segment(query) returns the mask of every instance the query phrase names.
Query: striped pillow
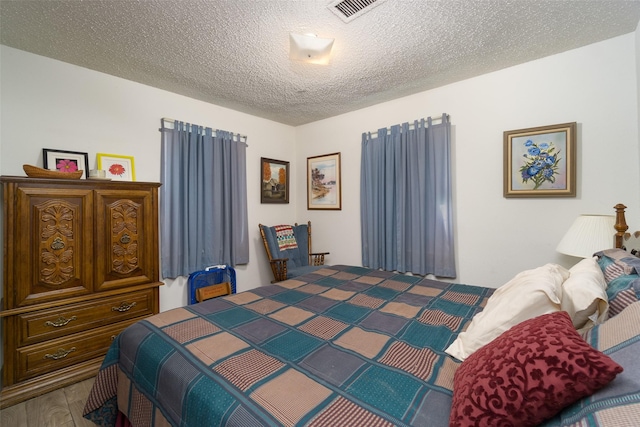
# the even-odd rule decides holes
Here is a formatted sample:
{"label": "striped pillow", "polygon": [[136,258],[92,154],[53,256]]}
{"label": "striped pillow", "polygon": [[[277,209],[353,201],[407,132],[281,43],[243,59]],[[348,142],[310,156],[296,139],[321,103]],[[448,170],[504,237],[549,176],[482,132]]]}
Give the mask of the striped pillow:
{"label": "striped pillow", "polygon": [[633,256],[621,249],[608,249],[596,253],[598,263],[604,275],[607,285],[607,294],[609,302],[609,318],[615,316],[631,304],[640,300],[640,259]]}
{"label": "striped pillow", "polygon": [[640,300],[640,276],[637,274],[632,274],[630,275],[622,275],[612,280],[609,284],[606,290],[609,302],[609,319],[623,311],[628,306]]}

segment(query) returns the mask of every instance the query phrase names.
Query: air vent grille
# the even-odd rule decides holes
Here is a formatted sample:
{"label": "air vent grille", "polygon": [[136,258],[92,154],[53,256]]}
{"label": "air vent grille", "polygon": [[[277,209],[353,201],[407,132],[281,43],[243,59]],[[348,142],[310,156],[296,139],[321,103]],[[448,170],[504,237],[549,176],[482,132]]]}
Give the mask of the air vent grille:
{"label": "air vent grille", "polygon": [[338,0],[330,3],[328,8],[345,22],[349,22],[367,12],[380,4],[385,2],[387,0]]}

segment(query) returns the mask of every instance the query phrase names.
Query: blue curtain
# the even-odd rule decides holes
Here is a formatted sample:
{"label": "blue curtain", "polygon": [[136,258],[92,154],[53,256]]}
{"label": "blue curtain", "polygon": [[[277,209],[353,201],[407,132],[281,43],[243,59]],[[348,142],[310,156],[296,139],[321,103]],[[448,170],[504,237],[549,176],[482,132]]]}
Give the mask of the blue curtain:
{"label": "blue curtain", "polygon": [[433,124],[431,118],[414,122],[413,127],[406,123],[378,130],[376,137],[367,132],[362,135],[361,190],[362,263],[365,267],[425,275],[432,274],[442,277],[456,277],[451,197],[450,146],[450,118],[445,114],[439,124]]}
{"label": "blue curtain", "polygon": [[171,129],[162,120],[161,177],[162,185],[160,189],[161,253],[162,275],[166,278],[185,276],[211,265],[226,264],[233,266],[249,262],[249,250],[246,169],[246,143],[240,141],[240,136],[227,132],[176,121]]}

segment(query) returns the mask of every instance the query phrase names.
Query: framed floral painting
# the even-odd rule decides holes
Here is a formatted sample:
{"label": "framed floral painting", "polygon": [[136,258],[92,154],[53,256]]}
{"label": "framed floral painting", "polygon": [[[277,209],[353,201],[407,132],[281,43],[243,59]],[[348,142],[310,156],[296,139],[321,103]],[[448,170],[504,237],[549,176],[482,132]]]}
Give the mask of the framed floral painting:
{"label": "framed floral painting", "polygon": [[107,178],[118,181],[135,181],[135,174],[134,159],[132,156],[98,153],[97,156],[97,165],[98,169],[105,170]]}
{"label": "framed floral painting", "polygon": [[561,124],[508,131],[504,131],[504,197],[576,197],[576,122]]}
{"label": "framed floral painting", "polygon": [[84,172],[80,179],[86,179],[89,173],[88,160],[88,153],[45,148],[43,151],[43,164],[45,169],[68,173],[75,172],[82,169]]}

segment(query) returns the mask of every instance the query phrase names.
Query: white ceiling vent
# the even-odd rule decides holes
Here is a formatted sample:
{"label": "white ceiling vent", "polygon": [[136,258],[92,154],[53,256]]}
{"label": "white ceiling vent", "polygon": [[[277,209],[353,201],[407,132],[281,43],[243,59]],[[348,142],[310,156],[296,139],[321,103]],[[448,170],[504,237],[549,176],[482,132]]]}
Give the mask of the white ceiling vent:
{"label": "white ceiling vent", "polygon": [[387,0],[334,0],[328,6],[328,8],[344,21],[347,23],[369,11],[380,4],[385,2]]}

